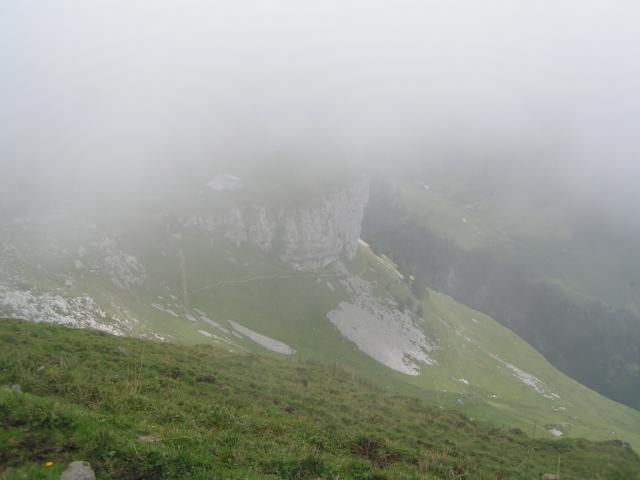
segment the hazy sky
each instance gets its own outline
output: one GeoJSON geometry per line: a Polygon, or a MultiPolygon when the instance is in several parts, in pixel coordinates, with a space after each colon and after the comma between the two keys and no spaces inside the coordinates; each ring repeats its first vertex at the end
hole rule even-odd
{"type": "Polygon", "coordinates": [[[568,161],[570,173],[593,182],[594,172],[607,175],[607,181],[633,191],[640,172],[640,2],[572,0],[314,1],[134,1],[3,0],[0,4],[0,161],[4,181],[21,189],[74,188],[82,181],[140,181],[151,171],[233,156],[267,157],[282,151],[324,150],[364,161],[374,158],[426,158],[449,146],[482,157],[500,154],[568,161]]]}

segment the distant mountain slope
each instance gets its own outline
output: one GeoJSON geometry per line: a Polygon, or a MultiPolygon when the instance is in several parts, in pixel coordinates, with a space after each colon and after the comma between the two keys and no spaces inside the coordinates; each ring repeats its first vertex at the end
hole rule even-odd
{"type": "Polygon", "coordinates": [[[518,429],[497,428],[453,411],[430,406],[414,398],[390,394],[374,387],[354,371],[336,365],[228,352],[222,348],[203,345],[191,347],[105,335],[94,332],[5,320],[0,323],[0,385],[17,384],[20,388],[0,387],[0,478],[8,480],[27,478],[54,480],[71,460],[88,460],[99,478],[286,479],[338,478],[353,479],[451,479],[540,478],[545,473],[560,473],[562,479],[640,479],[640,457],[620,442],[596,443],[584,440],[534,440],[518,429]]]}
{"type": "Polygon", "coordinates": [[[426,181],[376,184],[364,223],[364,236],[379,251],[392,255],[403,271],[419,270],[430,285],[488,314],[523,337],[565,373],[614,399],[640,409],[640,321],[634,299],[638,296],[635,263],[640,256],[640,251],[633,251],[632,238],[614,240],[615,232],[586,232],[600,224],[595,219],[587,220],[559,204],[534,195],[529,191],[474,194],[473,189],[481,188],[475,183],[459,184],[455,190],[448,185],[430,184],[426,181]]]}
{"type": "Polygon", "coordinates": [[[356,256],[312,271],[299,271],[255,245],[237,245],[200,224],[167,223],[162,217],[148,217],[137,222],[108,228],[60,218],[27,219],[4,226],[2,265],[6,275],[0,291],[0,305],[5,315],[104,330],[108,332],[185,344],[209,343],[233,352],[252,351],[274,356],[336,362],[349,367],[387,389],[428,399],[435,405],[458,408],[474,417],[520,428],[539,437],[577,436],[600,440],[617,438],[640,447],[640,414],[596,394],[559,373],[521,339],[486,316],[433,291],[420,302],[411,292],[410,286],[387,258],[377,256],[361,241],[356,256]]]}

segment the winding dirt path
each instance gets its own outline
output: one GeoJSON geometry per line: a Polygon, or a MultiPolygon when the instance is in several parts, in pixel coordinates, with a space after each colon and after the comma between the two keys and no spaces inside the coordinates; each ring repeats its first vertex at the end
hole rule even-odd
{"type": "Polygon", "coordinates": [[[337,274],[339,273],[331,274],[314,273],[308,274],[302,274],[299,273],[295,274],[287,274],[251,277],[246,279],[226,280],[221,280],[215,283],[200,288],[189,293],[190,297],[204,291],[225,285],[240,284],[246,284],[251,282],[276,279],[305,278],[337,278],[341,275],[337,274]]]}

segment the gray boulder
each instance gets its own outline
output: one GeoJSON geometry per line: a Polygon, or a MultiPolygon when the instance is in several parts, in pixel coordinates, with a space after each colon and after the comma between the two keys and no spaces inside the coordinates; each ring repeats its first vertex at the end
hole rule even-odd
{"type": "Polygon", "coordinates": [[[61,480],[96,480],[95,474],[92,469],[89,463],[84,461],[75,461],[70,463],[66,470],[61,474],[61,480]]]}

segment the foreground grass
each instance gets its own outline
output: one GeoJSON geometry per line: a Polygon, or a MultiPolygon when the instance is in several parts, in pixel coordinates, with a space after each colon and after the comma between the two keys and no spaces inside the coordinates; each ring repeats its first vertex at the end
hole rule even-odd
{"type": "Polygon", "coordinates": [[[56,479],[66,463],[78,459],[90,461],[100,479],[328,478],[341,479],[539,479],[544,472],[560,472],[564,479],[640,479],[640,460],[634,451],[620,442],[597,443],[584,440],[534,440],[518,430],[506,430],[475,422],[456,412],[428,406],[417,399],[387,394],[339,366],[276,360],[255,355],[233,354],[211,346],[186,347],[103,335],[98,333],[7,320],[0,322],[0,385],[20,384],[23,394],[0,387],[0,479],[56,479]],[[55,463],[53,468],[44,468],[47,460],[55,463]]]}

